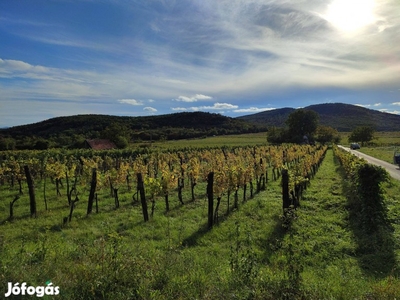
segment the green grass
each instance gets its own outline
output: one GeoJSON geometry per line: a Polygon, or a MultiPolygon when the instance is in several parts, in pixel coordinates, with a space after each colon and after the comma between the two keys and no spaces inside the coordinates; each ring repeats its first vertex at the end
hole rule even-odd
{"type": "Polygon", "coordinates": [[[395,152],[400,151],[400,148],[395,146],[389,146],[387,147],[363,147],[360,149],[358,151],[390,163],[393,163],[393,157],[395,152]]]}
{"type": "MultiPolygon", "coordinates": [[[[254,234],[251,222],[253,218],[263,219],[267,218],[269,222],[254,222],[258,231],[265,232],[259,226],[268,229],[266,225],[279,219],[280,203],[276,185],[269,190],[273,194],[267,199],[265,193],[240,205],[240,210],[233,213],[224,220],[224,213],[227,208],[225,201],[220,207],[221,223],[211,231],[204,230],[207,219],[207,203],[204,196],[205,184],[199,184],[196,202],[189,202],[190,196],[188,190],[184,196],[186,204],[181,206],[176,198],[171,197],[171,211],[165,215],[162,198],[158,199],[155,215],[149,223],[143,223],[140,207],[136,205],[132,206],[128,192],[120,193],[121,208],[117,210],[112,208],[113,200],[105,194],[100,195],[100,213],[85,217],[87,193],[82,194],[71,223],[66,226],[61,225],[62,217],[68,214],[65,197],[56,198],[48,183],[49,212],[44,211],[43,203],[38,203],[39,216],[35,219],[28,218],[28,199],[25,194],[17,202],[15,209],[16,220],[3,222],[1,230],[0,272],[1,276],[0,294],[4,293],[7,282],[27,282],[31,285],[41,285],[50,278],[55,285],[60,286],[61,299],[111,298],[116,299],[136,298],[147,299],[185,299],[193,297],[207,299],[221,299],[232,289],[245,294],[250,293],[240,284],[237,289],[232,277],[230,263],[248,250],[247,246],[242,248],[236,245],[248,238],[247,234],[254,234]],[[233,256],[233,248],[238,249],[233,256]],[[235,230],[241,226],[239,233],[235,230]]],[[[8,201],[2,201],[0,222],[8,216],[8,201]]],[[[237,271],[239,275],[235,276],[242,279],[244,271],[237,271]]],[[[8,200],[17,191],[8,192],[8,200]]],[[[41,194],[40,186],[38,186],[37,195],[41,194]]],[[[2,193],[7,194],[7,190],[3,187],[2,193]]],[[[244,268],[240,261],[239,268],[244,268]]]]}
{"type": "MultiPolygon", "coordinates": [[[[336,160],[329,151],[325,160],[317,175],[312,181],[298,214],[298,218],[293,226],[295,243],[299,247],[298,251],[304,266],[302,277],[307,289],[322,294],[317,298],[341,299],[391,299],[390,297],[400,295],[397,262],[388,259],[388,256],[397,256],[397,261],[399,254],[394,248],[386,249],[389,255],[381,255],[361,252],[367,244],[372,247],[376,246],[369,242],[373,237],[359,230],[357,219],[357,212],[352,212],[349,202],[352,197],[336,160]],[[379,289],[386,284],[388,298],[379,289]],[[397,283],[397,288],[389,285],[390,279],[397,283]]],[[[393,199],[387,203],[393,213],[392,217],[396,217],[398,210],[398,200],[393,199]]],[[[399,186],[397,182],[392,182],[387,188],[390,195],[399,186]]],[[[395,227],[395,236],[399,234],[400,228],[395,227]]],[[[395,248],[399,246],[398,238],[395,248]]]]}
{"type": "Polygon", "coordinates": [[[392,132],[376,132],[374,135],[375,137],[373,141],[377,146],[384,146],[395,145],[399,146],[400,144],[400,133],[399,131],[396,131],[392,132]]]}
{"type": "Polygon", "coordinates": [[[160,141],[156,141],[152,143],[143,143],[142,146],[147,145],[153,148],[157,148],[164,149],[169,148],[173,149],[186,148],[202,148],[211,147],[234,146],[246,146],[266,144],[267,142],[267,135],[265,131],[260,133],[243,134],[233,135],[224,135],[202,138],[204,139],[188,139],[182,140],[160,141]]]}
{"type": "MultiPolygon", "coordinates": [[[[390,132],[375,132],[374,134],[374,138],[371,142],[371,146],[378,147],[400,146],[400,132],[398,131],[394,131],[390,132]]],[[[351,133],[349,132],[340,132],[340,136],[341,140],[340,143],[345,146],[349,144],[348,137],[349,137],[351,133]]]]}
{"type": "MultiPolygon", "coordinates": [[[[393,156],[396,151],[400,151],[400,132],[376,132],[374,135],[374,139],[367,145],[362,147],[358,151],[385,161],[393,164],[393,156]]],[[[348,139],[349,133],[341,133],[341,144],[345,146],[349,144],[348,139]]]]}
{"type": "Polygon", "coordinates": [[[356,215],[351,212],[346,181],[330,149],[319,171],[307,190],[290,228],[283,227],[280,182],[268,182],[267,190],[244,202],[240,201],[240,208],[225,217],[226,197],[224,197],[220,209],[220,222],[210,231],[205,230],[207,219],[207,203],[205,195],[205,182],[196,187],[197,200],[190,203],[190,190],[184,192],[185,205],[180,205],[175,194],[171,198],[171,211],[165,214],[163,198],[158,198],[154,217],[147,223],[142,222],[141,207],[132,201],[132,193],[121,187],[120,194],[121,207],[114,210],[113,199],[104,191],[100,196],[100,213],[86,216],[87,191],[82,193],[71,223],[62,226],[62,217],[68,214],[65,192],[58,199],[55,195],[54,186],[48,182],[49,211],[45,212],[42,197],[42,184],[36,186],[39,215],[36,219],[30,219],[28,195],[24,194],[15,206],[15,220],[4,222],[8,215],[8,203],[18,191],[7,186],[0,187],[0,281],[0,295],[4,295],[7,282],[27,282],[29,286],[43,285],[48,279],[61,288],[58,299],[393,299],[400,296],[400,281],[397,269],[400,253],[400,208],[399,183],[393,181],[386,183],[388,215],[393,227],[392,237],[394,244],[385,249],[394,259],[387,262],[387,256],[360,252],[360,243],[371,238],[355,229],[356,215]]]}

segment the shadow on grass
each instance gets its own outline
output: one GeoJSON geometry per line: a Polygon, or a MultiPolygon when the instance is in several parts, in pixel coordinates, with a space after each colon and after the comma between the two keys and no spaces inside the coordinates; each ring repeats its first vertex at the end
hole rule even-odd
{"type": "MultiPolygon", "coordinates": [[[[206,194],[201,194],[203,195],[197,195],[195,199],[196,200],[189,199],[191,200],[186,200],[182,205],[177,198],[172,197],[170,200],[170,208],[168,211],[164,211],[165,216],[166,215],[174,215],[174,213],[179,212],[183,209],[190,208],[196,208],[197,206],[201,206],[206,199],[206,194]]],[[[160,202],[165,200],[162,198],[160,198],[160,202]]],[[[163,205],[165,205],[164,203],[163,201],[163,205]]]]}
{"type": "MultiPolygon", "coordinates": [[[[206,234],[212,230],[208,228],[208,222],[204,222],[199,228],[198,230],[186,238],[182,241],[182,246],[186,247],[190,247],[197,246],[198,242],[199,238],[200,239],[206,234]]],[[[218,216],[218,221],[213,226],[213,228],[218,226],[228,219],[230,215],[236,211],[237,210],[233,209],[228,213],[226,213],[218,216]]]]}
{"type": "Polygon", "coordinates": [[[13,216],[13,218],[8,217],[0,221],[0,226],[3,225],[4,225],[10,222],[16,222],[20,220],[29,219],[33,219],[35,218],[30,216],[32,215],[28,214],[22,214],[24,215],[17,216],[13,216]]]}
{"type": "MultiPolygon", "coordinates": [[[[235,209],[233,202],[229,204],[229,210],[227,206],[221,204],[219,208],[217,217],[215,217],[215,210],[214,213],[215,222],[212,228],[217,227],[227,220],[231,215],[240,210],[241,206],[246,204],[248,201],[252,201],[257,193],[254,193],[252,198],[249,196],[243,203],[241,200],[239,207],[235,209]]],[[[207,221],[200,225],[198,230],[192,234],[182,241],[182,246],[191,247],[197,245],[199,239],[200,239],[211,230],[213,230],[208,228],[208,223],[207,221]]],[[[199,205],[200,201],[205,201],[201,205],[208,204],[206,203],[207,199],[205,197],[204,200],[198,200],[187,202],[186,205],[190,205],[195,206],[199,205]]],[[[170,215],[172,209],[166,214],[170,215]]],[[[214,198],[214,206],[216,205],[216,201],[214,198]]],[[[182,205],[179,207],[183,207],[182,205]]]]}
{"type": "Polygon", "coordinates": [[[285,227],[283,221],[281,217],[277,215],[274,216],[275,225],[273,229],[269,235],[266,239],[261,239],[259,242],[259,247],[263,249],[264,249],[263,255],[262,255],[261,259],[263,263],[267,263],[268,264],[272,255],[282,247],[283,240],[285,236],[288,232],[288,228],[285,227]]]}
{"type": "MultiPolygon", "coordinates": [[[[208,222],[205,222],[201,225],[200,225],[199,229],[195,232],[182,241],[182,246],[186,247],[190,247],[195,246],[198,244],[198,240],[200,239],[211,230],[213,230],[208,228],[208,222]]],[[[241,208],[235,208],[234,209],[233,204],[231,204],[229,210],[223,213],[224,210],[220,208],[216,222],[213,226],[213,228],[218,226],[220,225],[224,222],[233,214],[239,210],[241,208]]],[[[243,206],[246,202],[251,200],[252,198],[248,197],[246,201],[241,203],[243,206]]],[[[192,200],[191,204],[195,203],[192,200]]]]}
{"type": "Polygon", "coordinates": [[[198,230],[182,241],[182,246],[185,247],[192,247],[197,245],[199,239],[203,237],[206,233],[210,231],[208,228],[208,226],[207,222],[206,222],[202,224],[198,230]]]}
{"type": "Polygon", "coordinates": [[[342,191],[347,199],[347,207],[349,214],[349,226],[352,231],[357,244],[356,257],[361,268],[366,275],[376,278],[383,278],[393,274],[393,272],[400,272],[396,268],[396,256],[394,251],[395,243],[393,232],[393,228],[387,219],[380,222],[373,230],[369,229],[369,224],[365,224],[361,215],[362,211],[360,203],[355,190],[352,186],[339,162],[334,158],[337,167],[336,171],[342,176],[342,191]]]}

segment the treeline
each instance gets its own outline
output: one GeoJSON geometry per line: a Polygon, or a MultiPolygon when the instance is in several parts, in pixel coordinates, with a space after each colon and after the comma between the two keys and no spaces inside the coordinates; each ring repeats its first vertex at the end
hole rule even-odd
{"type": "Polygon", "coordinates": [[[338,143],[340,139],[338,131],[332,127],[320,125],[319,122],[319,114],[311,110],[301,109],[297,109],[288,116],[285,122],[287,126],[283,128],[270,127],[268,131],[267,138],[268,142],[275,144],[288,143],[294,143],[313,144],[317,142],[324,144],[331,143],[338,143]]]}
{"type": "Polygon", "coordinates": [[[254,125],[242,120],[227,117],[217,114],[199,112],[181,113],[165,115],[144,117],[126,117],[99,115],[80,115],[68,117],[59,117],[37,123],[9,128],[0,130],[0,150],[28,149],[42,150],[50,148],[82,148],[86,139],[105,138],[112,140],[119,148],[123,148],[133,142],[161,140],[173,140],[205,137],[209,136],[259,132],[267,130],[265,126],[254,125]]]}

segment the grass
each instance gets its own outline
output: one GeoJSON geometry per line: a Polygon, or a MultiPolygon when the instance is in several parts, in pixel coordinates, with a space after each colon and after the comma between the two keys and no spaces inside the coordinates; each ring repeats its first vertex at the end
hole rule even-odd
{"type": "Polygon", "coordinates": [[[266,132],[261,132],[259,133],[244,134],[230,135],[224,135],[218,136],[208,137],[201,139],[188,139],[182,140],[160,141],[156,141],[147,145],[151,145],[151,147],[163,149],[170,148],[170,149],[191,148],[221,147],[222,146],[244,146],[266,144],[267,142],[267,136],[266,132]]]}
{"type": "MultiPolygon", "coordinates": [[[[359,151],[366,154],[377,158],[390,163],[393,163],[393,156],[395,152],[400,151],[400,132],[376,132],[374,135],[374,139],[367,146],[361,147],[359,151]]],[[[344,145],[350,144],[348,142],[348,137],[351,133],[341,133],[341,144],[344,145]]]]}
{"type": "MultiPolygon", "coordinates": [[[[374,134],[374,138],[371,142],[372,145],[376,147],[400,146],[400,132],[398,131],[393,131],[389,132],[375,132],[374,134]]],[[[349,132],[340,132],[341,143],[342,145],[346,145],[350,144],[348,140],[348,136],[349,137],[351,133],[349,132]]]]}
{"type": "Polygon", "coordinates": [[[399,148],[395,146],[388,146],[386,147],[363,147],[360,149],[358,151],[377,158],[390,163],[393,163],[393,159],[394,153],[400,150],[400,148],[399,148]]]}
{"type": "MultiPolygon", "coordinates": [[[[238,256],[249,249],[238,246],[252,229],[246,223],[253,217],[264,218],[256,207],[264,207],[266,201],[265,194],[242,204],[242,208],[232,214],[222,222],[224,212],[227,208],[225,202],[221,204],[221,224],[211,231],[204,230],[207,218],[207,205],[204,194],[205,185],[201,184],[197,190],[198,200],[179,205],[177,199],[171,198],[171,211],[165,215],[162,199],[159,199],[153,219],[147,223],[143,223],[139,206],[132,206],[128,193],[121,193],[121,208],[117,210],[112,208],[113,200],[105,195],[100,195],[100,213],[85,217],[85,201],[78,204],[72,222],[65,226],[61,225],[62,217],[67,214],[66,199],[56,197],[48,191],[50,211],[44,212],[43,204],[39,204],[40,213],[36,219],[31,219],[21,211],[28,212],[28,200],[26,195],[22,196],[15,208],[16,220],[3,222],[2,227],[0,262],[1,278],[0,295],[9,282],[27,282],[31,285],[41,285],[50,278],[55,285],[60,285],[61,299],[120,298],[163,299],[186,299],[191,297],[221,299],[232,287],[230,264],[234,248],[238,256]]],[[[275,191],[268,202],[273,201],[272,207],[265,207],[264,212],[268,212],[271,220],[279,220],[279,193],[275,191]]],[[[6,201],[2,201],[1,215],[4,220],[8,214],[6,201]]],[[[189,191],[183,197],[190,199],[189,191]]],[[[16,191],[8,193],[10,198],[16,191]]],[[[81,198],[86,200],[87,192],[81,198]]],[[[36,193],[40,194],[39,186],[36,193]]],[[[243,264],[238,262],[241,269],[243,264]]]]}
{"type": "Polygon", "coordinates": [[[143,223],[140,206],[132,201],[132,192],[120,188],[121,207],[114,210],[113,199],[105,192],[99,195],[100,213],[86,216],[87,190],[82,194],[71,223],[62,226],[62,217],[68,214],[64,189],[62,197],[56,197],[53,184],[48,183],[49,212],[44,210],[44,205],[40,198],[42,185],[36,186],[39,215],[36,219],[30,219],[28,196],[24,194],[15,205],[15,220],[4,222],[8,215],[8,203],[19,190],[1,186],[0,223],[0,295],[4,295],[7,282],[27,282],[29,286],[43,285],[48,279],[61,288],[58,299],[393,299],[400,296],[400,283],[397,269],[400,256],[400,209],[399,182],[390,181],[386,184],[388,215],[393,228],[391,237],[394,242],[386,251],[394,258],[388,263],[387,256],[360,252],[360,242],[371,238],[354,228],[358,217],[351,210],[349,191],[339,165],[329,150],[324,161],[301,201],[301,206],[292,217],[289,227],[283,227],[281,190],[279,181],[268,183],[267,190],[240,204],[239,209],[225,216],[226,198],[221,202],[219,223],[210,231],[205,230],[207,219],[207,205],[204,182],[196,187],[196,201],[192,202],[189,189],[184,192],[185,205],[180,205],[175,194],[170,199],[171,211],[165,214],[163,199],[158,199],[154,216],[149,222],[143,223]]]}
{"type": "MultiPolygon", "coordinates": [[[[398,238],[396,246],[386,249],[388,255],[380,255],[376,252],[372,254],[360,251],[367,245],[374,249],[379,247],[371,242],[372,237],[361,230],[357,218],[357,213],[351,210],[351,193],[348,189],[344,176],[335,158],[328,152],[327,156],[316,177],[314,178],[298,213],[298,219],[294,224],[296,240],[304,266],[303,281],[312,283],[306,290],[325,291],[317,298],[344,299],[392,299],[400,294],[397,264],[399,253],[395,253],[395,248],[399,246],[398,238]],[[380,294],[377,287],[386,285],[388,295],[380,294]],[[397,283],[397,288],[387,283],[392,280],[397,283]],[[393,258],[389,261],[388,256],[393,258]],[[397,256],[397,260],[393,257],[397,256]]],[[[393,198],[395,189],[399,187],[398,182],[392,182],[386,186],[388,194],[393,198]]],[[[398,198],[396,195],[396,200],[392,198],[388,203],[388,208],[396,210],[392,216],[397,216],[398,198]]],[[[393,232],[398,236],[400,227],[396,227],[393,232]]]]}

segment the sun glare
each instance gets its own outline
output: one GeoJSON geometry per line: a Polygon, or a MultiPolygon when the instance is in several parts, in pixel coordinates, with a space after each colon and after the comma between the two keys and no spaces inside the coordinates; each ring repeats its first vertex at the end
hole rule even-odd
{"type": "Polygon", "coordinates": [[[358,31],[362,29],[366,26],[373,23],[376,18],[374,14],[375,2],[374,0],[334,0],[329,6],[327,12],[325,16],[326,20],[330,22],[336,28],[347,33],[352,33],[358,31]]]}

